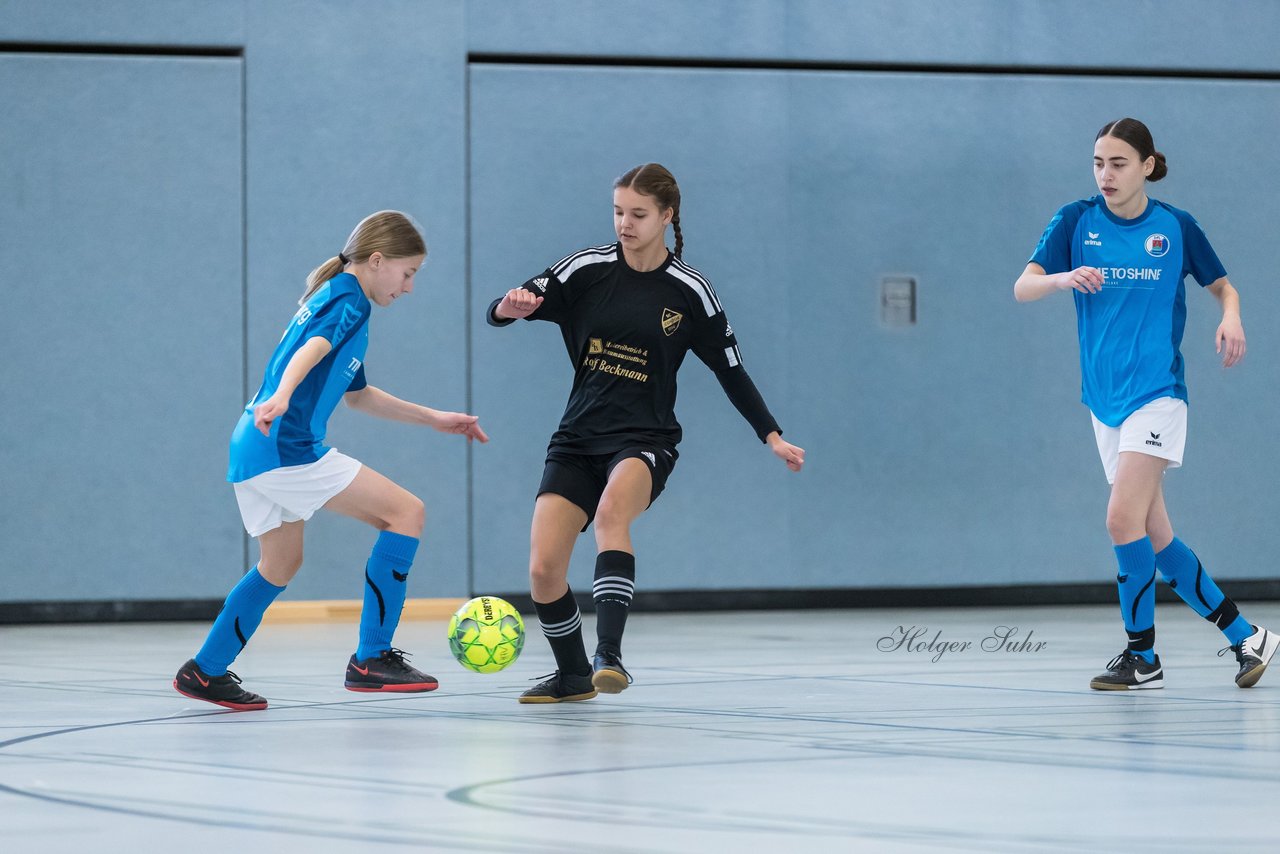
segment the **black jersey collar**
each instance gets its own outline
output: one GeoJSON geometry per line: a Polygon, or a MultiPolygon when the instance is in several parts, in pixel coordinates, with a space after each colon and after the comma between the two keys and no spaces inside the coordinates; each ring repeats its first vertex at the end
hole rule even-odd
{"type": "Polygon", "coordinates": [[[620,241],[615,244],[618,259],[623,269],[632,276],[643,278],[652,278],[657,277],[665,273],[674,260],[674,256],[668,249],[666,258],[663,263],[653,270],[645,272],[637,271],[630,267],[626,260],[622,245],[620,241]]]}

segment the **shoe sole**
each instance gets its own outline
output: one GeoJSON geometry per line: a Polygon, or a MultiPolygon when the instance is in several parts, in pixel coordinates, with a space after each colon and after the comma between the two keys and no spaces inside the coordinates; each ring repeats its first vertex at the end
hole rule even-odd
{"type": "Polygon", "coordinates": [[[246,711],[265,710],[268,706],[267,702],[247,704],[239,704],[228,701],[222,701],[197,695],[183,690],[175,679],[173,685],[174,689],[179,693],[186,697],[220,706],[235,711],[246,711]]]}
{"type": "Polygon", "coordinates": [[[1158,689],[1163,688],[1163,680],[1154,680],[1143,683],[1130,685],[1111,683],[1103,683],[1095,681],[1091,681],[1090,688],[1094,690],[1107,691],[1152,689],[1158,689]]]}
{"type": "Polygon", "coordinates": [[[421,693],[437,690],[439,682],[425,683],[397,684],[376,684],[347,682],[343,684],[347,690],[356,692],[401,693],[421,693]]]}
{"type": "Polygon", "coordinates": [[[1263,664],[1250,671],[1238,680],[1236,684],[1241,688],[1249,688],[1255,685],[1260,679],[1267,668],[1267,664],[1263,664]]]}
{"type": "Polygon", "coordinates": [[[627,688],[629,683],[626,675],[616,670],[603,668],[594,672],[592,678],[592,684],[599,692],[610,694],[618,694],[627,688]]]}
{"type": "Polygon", "coordinates": [[[1271,639],[1271,633],[1269,632],[1264,637],[1264,644],[1263,648],[1264,656],[1260,665],[1252,670],[1241,678],[1237,680],[1236,684],[1241,688],[1249,688],[1257,683],[1265,671],[1270,661],[1275,654],[1277,648],[1280,644],[1273,642],[1269,651],[1267,649],[1267,641],[1271,639]]]}
{"type": "Polygon", "coordinates": [[[561,697],[541,696],[520,696],[517,701],[522,704],[543,704],[565,702],[574,702],[588,700],[597,696],[597,691],[593,690],[589,692],[561,697]]]}

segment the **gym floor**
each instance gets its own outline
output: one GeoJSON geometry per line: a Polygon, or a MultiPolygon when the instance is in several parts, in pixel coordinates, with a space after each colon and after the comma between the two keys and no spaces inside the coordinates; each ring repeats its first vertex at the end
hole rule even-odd
{"type": "MultiPolygon", "coordinates": [[[[572,704],[518,705],[515,696],[554,666],[534,619],[525,653],[507,672],[484,676],[465,671],[448,656],[442,621],[406,621],[395,640],[443,684],[433,694],[385,696],[345,692],[341,679],[357,631],[354,624],[264,625],[233,669],[272,703],[267,711],[236,713],[185,698],[171,688],[173,672],[202,642],[206,624],[174,623],[0,627],[0,837],[11,852],[240,851],[692,852],[814,850],[886,852],[1200,852],[1276,845],[1280,817],[1280,663],[1251,690],[1234,686],[1235,659],[1212,627],[1175,602],[1159,608],[1157,645],[1166,671],[1163,690],[1092,692],[1087,683],[1124,644],[1116,609],[1098,606],[632,615],[623,652],[636,683],[624,693],[572,704]]],[[[1246,618],[1280,628],[1280,603],[1242,603],[1246,618]]]]}

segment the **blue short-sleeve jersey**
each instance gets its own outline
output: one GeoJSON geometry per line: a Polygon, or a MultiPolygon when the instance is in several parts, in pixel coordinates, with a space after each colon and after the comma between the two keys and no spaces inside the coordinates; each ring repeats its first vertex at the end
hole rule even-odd
{"type": "Polygon", "coordinates": [[[293,317],[266,368],[261,387],[242,412],[231,439],[228,481],[239,482],[273,469],[318,461],[329,449],[323,444],[328,420],[344,393],[366,387],[363,362],[368,344],[368,319],[372,308],[354,275],[341,273],[318,288],[293,317]],[[310,371],[291,396],[288,412],[273,423],[268,437],[254,427],[254,407],[272,396],[293,354],[310,339],[323,336],[333,346],[329,353],[310,371]]]}
{"type": "Polygon", "coordinates": [[[1105,279],[1101,290],[1094,294],[1073,292],[1077,313],[1083,401],[1101,422],[1115,428],[1145,403],[1165,396],[1188,400],[1180,351],[1186,316],[1184,280],[1189,273],[1203,287],[1227,275],[1201,227],[1189,213],[1151,198],[1141,216],[1131,220],[1120,219],[1107,208],[1104,198],[1100,195],[1063,206],[1051,220],[1030,260],[1052,275],[1086,265],[1100,269],[1105,279]]]}

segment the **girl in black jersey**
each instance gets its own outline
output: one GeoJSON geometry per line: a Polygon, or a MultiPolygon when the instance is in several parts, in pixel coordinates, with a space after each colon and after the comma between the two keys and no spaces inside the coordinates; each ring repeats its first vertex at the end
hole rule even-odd
{"type": "Polygon", "coordinates": [[[560,427],[552,437],[532,521],[530,568],[531,591],[541,627],[556,657],[557,672],[519,697],[521,703],[547,703],[591,699],[599,691],[618,694],[632,681],[620,659],[621,640],[634,588],[635,562],[629,526],[661,493],[676,461],[681,428],[674,415],[677,370],[690,349],[714,371],[732,403],[790,470],[800,471],[805,451],[787,442],[743,366],[736,339],[713,289],[701,274],[681,261],[683,241],[679,223],[680,192],[673,175],[661,165],[648,163],[629,170],[614,183],[614,222],[618,243],[575,252],[491,304],[486,314],[490,325],[506,326],[518,318],[549,320],[559,326],[576,374],[560,427]],[[586,658],[579,611],[566,579],[575,538],[594,520],[598,553],[593,590],[599,639],[593,662],[586,658]],[[668,223],[675,233],[675,253],[667,251],[664,239],[668,223]]]}

